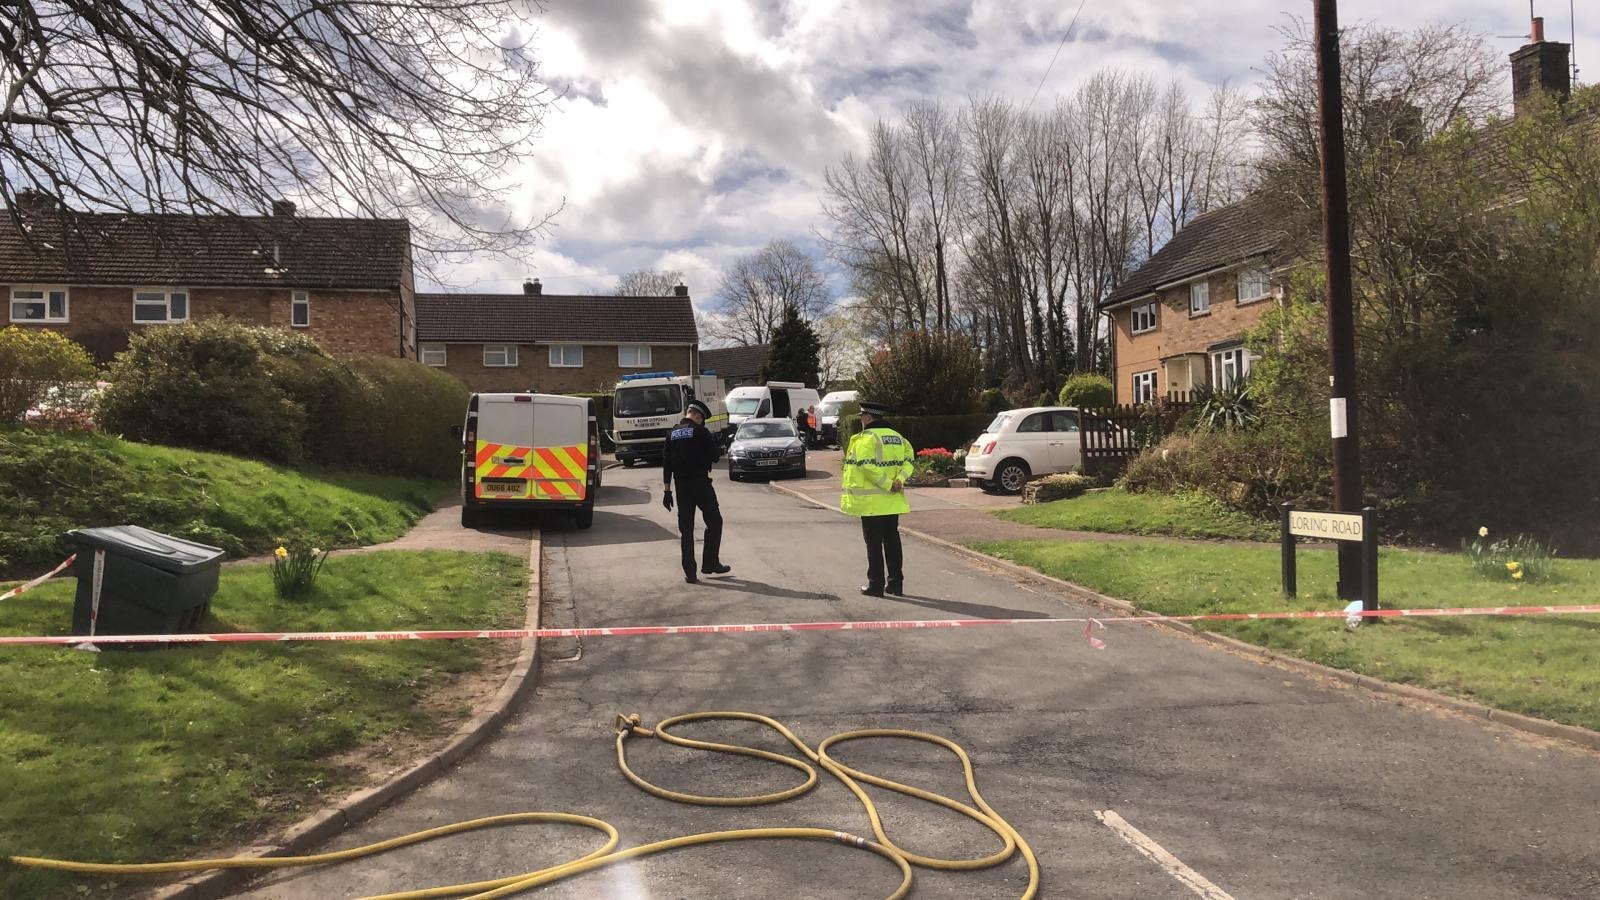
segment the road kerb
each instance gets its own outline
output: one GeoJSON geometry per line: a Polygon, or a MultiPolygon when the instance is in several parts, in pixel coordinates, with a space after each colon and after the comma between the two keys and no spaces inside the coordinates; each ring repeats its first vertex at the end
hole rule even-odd
{"type": "MultiPolygon", "coordinates": [[[[499,729],[516,705],[534,686],[538,647],[536,637],[522,640],[518,658],[489,707],[462,725],[454,734],[450,742],[423,761],[395,775],[382,784],[349,794],[336,805],[319,811],[280,831],[270,843],[246,848],[233,855],[260,857],[303,855],[349,827],[367,819],[388,804],[429,783],[499,729]]],[[[218,870],[158,888],[146,894],[147,900],[219,900],[238,891],[242,885],[262,872],[246,870],[218,870]]],[[[531,629],[539,627],[541,595],[541,533],[535,529],[530,540],[525,625],[531,629]]]]}
{"type": "MultiPolygon", "coordinates": [[[[1375,693],[1425,703],[1534,735],[1570,742],[1589,749],[1600,750],[1600,732],[1498,709],[1423,688],[1383,680],[1287,655],[1215,632],[1197,629],[1185,623],[1158,621],[1151,624],[1179,632],[1205,642],[1225,647],[1231,651],[1265,660],[1307,674],[1320,676],[1375,693]]],[[[1072,599],[1132,616],[1148,617],[1157,615],[1128,602],[1092,591],[1082,586],[914,529],[902,528],[900,533],[1056,590],[1072,599]]],[[[768,488],[808,502],[823,510],[832,508],[813,497],[783,485],[769,483],[768,488]]]]}

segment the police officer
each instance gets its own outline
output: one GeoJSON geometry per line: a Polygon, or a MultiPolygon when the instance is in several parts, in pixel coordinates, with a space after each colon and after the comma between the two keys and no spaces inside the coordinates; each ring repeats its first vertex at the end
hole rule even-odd
{"type": "Polygon", "coordinates": [[[850,441],[844,460],[841,507],[845,513],[861,517],[868,558],[868,583],[859,590],[865,596],[882,597],[886,593],[903,596],[902,548],[898,528],[898,516],[911,510],[904,489],[905,483],[912,475],[914,454],[910,443],[893,429],[885,416],[888,410],[884,404],[864,400],[859,402],[861,430],[850,441]]]}
{"type": "Polygon", "coordinates": [[[721,563],[719,555],[722,523],[718,501],[710,479],[710,472],[720,455],[716,441],[704,425],[710,409],[699,400],[690,400],[684,419],[668,434],[663,447],[664,506],[669,512],[674,509],[673,480],[677,480],[678,492],[677,514],[680,532],[682,564],[686,583],[697,583],[694,543],[695,509],[699,509],[705,524],[704,559],[700,571],[705,574],[727,574],[732,568],[721,563]]]}

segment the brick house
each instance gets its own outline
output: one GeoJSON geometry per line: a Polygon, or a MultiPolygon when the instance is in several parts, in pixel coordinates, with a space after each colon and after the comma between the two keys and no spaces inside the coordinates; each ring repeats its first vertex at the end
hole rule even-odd
{"type": "MultiPolygon", "coordinates": [[[[1242,339],[1282,296],[1282,277],[1295,261],[1283,258],[1286,238],[1266,197],[1253,196],[1193,218],[1101,302],[1098,310],[1109,318],[1116,403],[1139,403],[1208,386],[1225,386],[1249,373],[1253,360],[1242,339]]],[[[1510,55],[1515,110],[1520,116],[1532,98],[1543,92],[1565,101],[1570,92],[1569,44],[1544,40],[1542,19],[1533,19],[1532,41],[1510,55]]],[[[1504,175],[1508,194],[1514,196],[1524,172],[1514,171],[1491,127],[1484,132],[1483,164],[1504,175]]],[[[1590,118],[1582,125],[1600,134],[1600,119],[1590,118]]]]}
{"type": "Polygon", "coordinates": [[[544,294],[537,279],[526,284],[522,294],[417,294],[417,330],[420,362],[445,369],[475,391],[534,391],[550,393],[609,391],[624,374],[660,371],[691,375],[699,371],[698,333],[688,289],[680,284],[672,296],[656,297],[544,294]]]}
{"type": "Polygon", "coordinates": [[[1210,385],[1225,385],[1248,373],[1252,360],[1242,339],[1259,320],[1263,310],[1272,307],[1281,295],[1277,250],[1284,238],[1262,198],[1253,197],[1196,217],[1111,293],[1099,308],[1109,319],[1116,402],[1137,403],[1210,385]]]}
{"type": "Polygon", "coordinates": [[[700,365],[703,372],[712,371],[723,380],[727,388],[762,383],[761,370],[771,352],[771,344],[758,345],[708,349],[700,350],[700,365]]]}
{"type": "Polygon", "coordinates": [[[277,202],[272,216],[249,216],[87,213],[57,210],[23,191],[16,209],[0,215],[0,287],[7,299],[8,325],[54,329],[81,343],[103,362],[127,345],[129,335],[137,330],[216,315],[260,325],[277,325],[305,333],[329,352],[342,355],[371,354],[414,358],[414,287],[409,226],[405,220],[300,217],[291,202],[277,202]]]}

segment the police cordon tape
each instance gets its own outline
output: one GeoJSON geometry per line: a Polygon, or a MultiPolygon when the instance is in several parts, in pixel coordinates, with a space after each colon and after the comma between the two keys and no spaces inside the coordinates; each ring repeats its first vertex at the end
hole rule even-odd
{"type": "Polygon", "coordinates": [[[0,602],[19,595],[57,576],[75,563],[77,554],[73,554],[54,569],[43,575],[0,594],[0,602]]]}
{"type": "Polygon", "coordinates": [[[73,645],[91,641],[97,645],[165,643],[169,644],[419,640],[501,640],[698,635],[805,632],[957,629],[990,626],[1055,625],[1084,625],[1087,635],[1096,625],[1137,624],[1326,619],[1370,619],[1474,616],[1528,616],[1600,613],[1600,604],[1544,606],[1424,608],[1371,610],[1332,610],[1111,617],[1073,617],[933,619],[647,626],[466,630],[428,630],[206,633],[192,634],[100,635],[0,636],[0,646],[73,645]]]}

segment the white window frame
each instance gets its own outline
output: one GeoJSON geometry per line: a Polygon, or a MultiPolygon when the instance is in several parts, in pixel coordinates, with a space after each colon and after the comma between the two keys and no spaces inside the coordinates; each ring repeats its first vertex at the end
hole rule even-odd
{"type": "Polygon", "coordinates": [[[186,322],[190,319],[192,313],[193,295],[188,289],[171,287],[146,287],[135,289],[132,293],[132,323],[139,325],[147,325],[170,324],[186,322]],[[141,319],[138,314],[141,306],[154,308],[158,303],[163,307],[165,317],[161,319],[141,319]],[[172,316],[172,298],[177,295],[183,295],[184,313],[182,317],[172,316]],[[141,295],[160,295],[162,299],[158,301],[146,299],[141,301],[141,295]]]}
{"type": "Polygon", "coordinates": [[[549,349],[549,366],[553,368],[581,368],[583,364],[583,344],[550,344],[549,349]],[[570,351],[576,349],[577,361],[572,363],[569,359],[570,351]]]}
{"type": "Polygon", "coordinates": [[[311,302],[308,291],[293,291],[291,295],[291,307],[290,326],[297,328],[309,328],[311,324],[311,302]],[[305,322],[296,322],[296,309],[303,306],[305,313],[305,322]]]}
{"type": "Polygon", "coordinates": [[[8,310],[9,321],[14,323],[35,324],[62,324],[70,321],[70,289],[63,285],[45,285],[12,285],[8,310]],[[43,305],[44,316],[39,318],[17,317],[15,308],[18,303],[43,305]],[[50,315],[51,294],[61,293],[61,316],[50,315]],[[38,294],[37,298],[28,296],[18,297],[19,294],[38,294]]]}
{"type": "Polygon", "coordinates": [[[1273,292],[1271,285],[1270,275],[1265,268],[1250,268],[1239,271],[1238,280],[1237,302],[1242,305],[1259,301],[1271,297],[1273,292]],[[1259,279],[1258,283],[1262,289],[1260,293],[1246,294],[1246,278],[1253,280],[1259,279]]]}
{"type": "Polygon", "coordinates": [[[1209,294],[1209,281],[1205,279],[1200,279],[1189,283],[1189,316],[1194,317],[1210,314],[1211,304],[1209,294]]]}
{"type": "Polygon", "coordinates": [[[1248,375],[1252,368],[1253,358],[1246,347],[1240,346],[1217,351],[1212,351],[1209,355],[1209,371],[1212,387],[1219,390],[1224,389],[1248,375]]]}
{"type": "Polygon", "coordinates": [[[653,353],[651,344],[623,344],[618,346],[618,364],[620,368],[648,368],[652,366],[653,353]],[[643,352],[634,357],[643,361],[629,362],[625,356],[625,352],[630,350],[643,352]]]}
{"type": "Polygon", "coordinates": [[[513,367],[518,366],[518,345],[502,343],[500,344],[483,344],[483,366],[492,368],[513,367]],[[491,362],[491,351],[495,352],[500,361],[496,362],[491,362]]]}
{"type": "Polygon", "coordinates": [[[1159,385],[1159,370],[1150,370],[1146,371],[1133,373],[1131,380],[1132,390],[1131,400],[1133,404],[1152,402],[1157,398],[1159,385]]]}
{"type": "Polygon", "coordinates": [[[1130,312],[1130,334],[1137,335],[1155,330],[1159,324],[1159,315],[1158,310],[1159,304],[1155,299],[1146,303],[1134,306],[1130,312]],[[1141,312],[1148,312],[1148,324],[1144,328],[1139,327],[1141,312]]]}
{"type": "Polygon", "coordinates": [[[419,343],[418,348],[418,359],[421,364],[438,367],[443,367],[447,365],[447,345],[443,343],[419,343]],[[437,361],[430,361],[431,354],[437,354],[437,361]]]}

